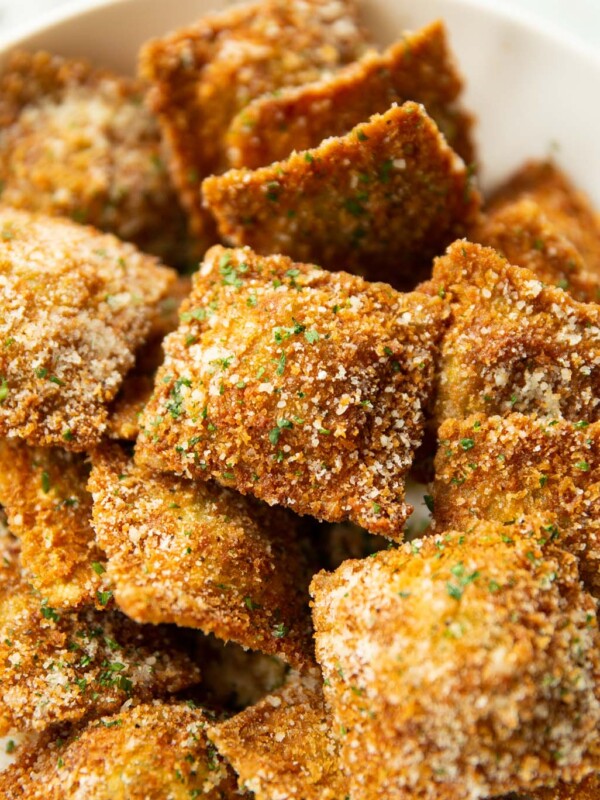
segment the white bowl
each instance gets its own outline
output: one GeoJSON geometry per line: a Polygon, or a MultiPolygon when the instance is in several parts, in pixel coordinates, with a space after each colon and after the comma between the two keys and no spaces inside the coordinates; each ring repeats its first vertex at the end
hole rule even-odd
{"type": "MultiPolygon", "coordinates": [[[[528,158],[552,155],[600,209],[600,55],[538,22],[521,15],[478,5],[477,0],[363,0],[365,22],[382,46],[394,40],[402,30],[413,29],[441,17],[450,29],[452,43],[467,83],[466,102],[479,118],[478,132],[484,189],[495,184],[528,158]]],[[[42,48],[68,56],[80,56],[123,72],[134,73],[138,49],[144,41],[195,20],[206,13],[234,4],[228,0],[79,0],[10,39],[0,37],[0,62],[13,47],[42,48]]],[[[0,739],[0,769],[8,761],[0,739]]]]}

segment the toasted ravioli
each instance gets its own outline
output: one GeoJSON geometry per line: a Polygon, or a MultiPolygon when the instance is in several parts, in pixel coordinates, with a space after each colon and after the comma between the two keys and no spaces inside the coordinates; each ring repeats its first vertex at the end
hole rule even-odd
{"type": "Polygon", "coordinates": [[[0,458],[3,465],[0,471],[0,499],[8,518],[11,532],[19,538],[21,547],[21,561],[24,577],[51,606],[67,608],[98,603],[98,595],[107,589],[105,577],[105,555],[96,543],[94,531],[91,524],[92,500],[86,488],[89,470],[84,456],[59,449],[33,448],[18,440],[2,439],[0,443],[0,458]]]}
{"type": "Polygon", "coordinates": [[[495,210],[520,199],[529,199],[536,202],[549,220],[577,249],[583,258],[588,269],[595,274],[600,274],[600,217],[585,194],[579,191],[570,180],[555,164],[549,162],[529,161],[503,185],[497,189],[490,201],[489,210],[495,210]]]}
{"type": "Polygon", "coordinates": [[[497,250],[512,264],[530,269],[543,283],[563,289],[576,299],[583,302],[598,302],[600,298],[600,274],[589,271],[582,256],[575,246],[561,233],[556,225],[547,218],[539,205],[531,199],[522,199],[498,207],[485,216],[469,235],[473,240],[497,250]]]}
{"type": "Polygon", "coordinates": [[[449,144],[469,164],[474,161],[474,147],[471,137],[472,117],[460,108],[457,101],[462,89],[462,81],[450,52],[444,25],[438,20],[415,33],[408,32],[382,54],[371,51],[360,60],[317,82],[284,89],[275,94],[267,94],[255,99],[235,117],[228,132],[228,158],[231,166],[255,169],[286,158],[295,150],[300,151],[316,147],[326,138],[344,134],[376,113],[384,113],[392,104],[411,100],[422,103],[444,134],[449,144]]]}
{"type": "Polygon", "coordinates": [[[0,776],[0,789],[5,800],[76,800],[84,797],[88,800],[187,800],[194,797],[209,800],[227,800],[249,795],[237,793],[235,777],[231,769],[218,755],[203,731],[210,719],[202,710],[179,704],[156,703],[130,707],[113,716],[96,719],[84,726],[73,729],[56,727],[41,735],[19,754],[18,761],[0,776]]]}
{"type": "Polygon", "coordinates": [[[411,509],[404,501],[404,479],[422,435],[425,409],[433,389],[434,363],[444,310],[442,300],[417,293],[403,295],[384,284],[371,284],[346,273],[332,273],[279,256],[261,258],[248,248],[233,250],[216,247],[208,252],[203,266],[194,278],[194,290],[182,308],[181,326],[165,340],[165,361],[158,373],[153,396],[145,409],[135,455],[138,463],[203,480],[210,478],[246,494],[330,521],[350,519],[374,532],[397,538],[411,509]]]}
{"type": "Polygon", "coordinates": [[[152,395],[154,384],[153,376],[135,371],[127,375],[120,391],[110,409],[107,427],[107,436],[112,439],[128,441],[135,441],[139,433],[139,419],[146,404],[152,395]]]}
{"type": "Polygon", "coordinates": [[[185,220],[167,172],[165,155],[156,119],[144,106],[145,87],[137,81],[93,68],[85,61],[67,59],[45,52],[32,53],[17,51],[11,55],[0,73],[0,179],[2,183],[2,202],[14,207],[55,216],[65,216],[110,232],[174,263],[185,260],[185,220]]]}
{"type": "Polygon", "coordinates": [[[90,487],[94,500],[93,518],[98,540],[108,555],[108,574],[115,586],[115,599],[122,610],[138,622],[168,622],[199,629],[250,648],[279,656],[300,666],[311,662],[311,631],[307,603],[308,570],[300,550],[294,518],[280,510],[273,510],[217,486],[149,472],[134,465],[122,448],[115,444],[94,454],[90,487]]]}
{"type": "Polygon", "coordinates": [[[116,396],[124,375],[134,363],[134,353],[149,334],[159,304],[175,281],[175,273],[148,256],[111,236],[70,222],[6,208],[0,211],[0,436],[24,437],[31,445],[59,445],[71,450],[83,450],[98,441],[106,428],[107,404],[116,396]]]}
{"type": "Polygon", "coordinates": [[[191,221],[192,231],[205,248],[216,241],[213,224],[201,206],[199,187],[203,178],[226,168],[226,133],[234,116],[254,98],[288,85],[300,85],[317,79],[340,66],[351,62],[361,55],[365,45],[364,33],[358,23],[355,0],[265,0],[257,3],[227,10],[219,14],[205,17],[192,26],[146,44],[141,53],[140,72],[153,86],[150,99],[172,153],[170,165],[172,176],[191,221]]]}
{"type": "Polygon", "coordinates": [[[231,170],[221,176],[206,178],[202,188],[205,204],[215,216],[222,238],[235,245],[249,245],[261,254],[282,253],[302,262],[315,263],[332,270],[356,271],[372,280],[385,280],[398,288],[415,284],[420,270],[430,268],[431,259],[456,237],[463,235],[467,226],[475,220],[480,194],[470,186],[470,177],[462,160],[452,151],[423,107],[412,102],[390,108],[384,115],[377,114],[342,137],[327,140],[315,149],[291,155],[288,159],[257,170],[231,170]]]}
{"type": "Polygon", "coordinates": [[[165,336],[177,328],[179,320],[178,311],[182,301],[191,292],[191,279],[186,276],[178,276],[169,293],[159,304],[158,311],[153,318],[148,340],[137,353],[134,368],[126,375],[120,390],[110,407],[106,432],[109,438],[134,442],[139,433],[139,417],[152,393],[155,374],[163,359],[162,341],[165,336]]]}
{"type": "Polygon", "coordinates": [[[578,303],[562,290],[554,287],[547,287],[529,270],[511,265],[494,250],[464,241],[457,241],[434,264],[433,280],[421,288],[443,297],[451,309],[451,321],[443,342],[435,417],[441,422],[448,418],[463,419],[474,413],[505,416],[512,412],[533,413],[546,417],[593,422],[600,418],[600,306],[590,303],[578,303]]]}
{"type": "MultiPolygon", "coordinates": [[[[22,580],[18,552],[13,543],[2,542],[3,556],[0,566],[0,680],[2,687],[0,702],[0,736],[12,730],[42,729],[62,721],[72,722],[95,715],[117,711],[126,700],[141,701],[185,688],[199,681],[199,669],[166,628],[136,625],[117,611],[98,611],[92,608],[60,611],[22,580]]],[[[102,599],[107,603],[111,593],[107,591],[102,599]]]]}
{"type": "Polygon", "coordinates": [[[240,786],[252,791],[256,800],[296,800],[341,800],[349,795],[349,782],[340,766],[338,744],[333,734],[331,715],[324,703],[319,670],[303,676],[293,675],[284,687],[227,721],[208,728],[208,734],[220,753],[231,763],[238,775],[240,786]]]}
{"type": "Polygon", "coordinates": [[[435,465],[434,501],[436,530],[468,528],[473,519],[480,518],[504,524],[510,536],[510,526],[534,514],[546,528],[547,536],[578,557],[581,574],[589,590],[597,597],[600,593],[600,424],[541,419],[514,413],[506,418],[473,416],[463,421],[447,420],[439,429],[439,445],[435,465]]]}
{"type": "Polygon", "coordinates": [[[450,800],[491,797],[513,790],[527,790],[558,779],[579,780],[599,767],[600,662],[595,600],[581,589],[575,557],[546,543],[544,531],[507,531],[500,523],[473,523],[468,534],[452,531],[379,553],[368,559],[345,562],[334,574],[320,573],[312,580],[317,657],[324,671],[326,696],[340,734],[341,756],[351,781],[351,797],[450,800]]]}

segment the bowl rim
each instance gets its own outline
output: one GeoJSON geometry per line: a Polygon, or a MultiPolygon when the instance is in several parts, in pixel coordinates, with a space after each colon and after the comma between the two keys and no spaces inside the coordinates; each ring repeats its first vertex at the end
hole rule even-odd
{"type": "MultiPolygon", "coordinates": [[[[574,54],[591,62],[594,69],[600,70],[600,51],[571,31],[563,29],[555,20],[550,21],[528,9],[501,5],[495,0],[488,0],[487,5],[478,0],[440,0],[448,5],[489,16],[501,22],[515,25],[529,33],[543,37],[552,45],[569,50],[574,54]]],[[[47,29],[55,29],[66,23],[71,23],[78,17],[91,16],[107,8],[112,8],[120,5],[133,7],[138,4],[141,8],[144,0],[69,0],[62,5],[41,14],[35,21],[15,26],[8,34],[0,35],[0,55],[4,55],[12,49],[27,45],[27,39],[42,33],[47,29]]],[[[163,0],[166,8],[178,0],[163,0]]],[[[234,0],[230,0],[227,5],[241,4],[234,0]]],[[[248,5],[257,0],[242,0],[248,5]]]]}

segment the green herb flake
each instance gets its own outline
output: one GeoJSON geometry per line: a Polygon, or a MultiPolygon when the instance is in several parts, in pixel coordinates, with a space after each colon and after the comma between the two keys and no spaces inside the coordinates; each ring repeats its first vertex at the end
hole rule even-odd
{"type": "Polygon", "coordinates": [[[104,591],[97,591],[96,594],[97,599],[100,606],[105,607],[113,596],[113,592],[110,590],[106,590],[104,591]]]}
{"type": "Polygon", "coordinates": [[[585,472],[589,471],[590,467],[590,466],[588,462],[584,460],[575,463],[575,467],[580,470],[585,472]]]}
{"type": "Polygon", "coordinates": [[[92,562],[91,565],[92,570],[98,575],[101,575],[106,572],[106,570],[103,564],[99,562],[92,562]]]}
{"type": "Polygon", "coordinates": [[[279,623],[274,626],[272,630],[272,634],[274,638],[284,638],[290,630],[283,623],[279,623]]]}
{"type": "Polygon", "coordinates": [[[475,446],[475,442],[473,439],[469,438],[464,438],[460,440],[460,445],[464,451],[467,451],[471,449],[475,446]]]}
{"type": "Polygon", "coordinates": [[[304,335],[307,342],[311,344],[315,343],[319,340],[320,336],[316,330],[309,330],[304,332],[304,335]]]}
{"type": "Polygon", "coordinates": [[[45,494],[49,493],[51,488],[51,484],[49,475],[47,471],[43,471],[41,474],[41,486],[42,490],[45,494]]]}

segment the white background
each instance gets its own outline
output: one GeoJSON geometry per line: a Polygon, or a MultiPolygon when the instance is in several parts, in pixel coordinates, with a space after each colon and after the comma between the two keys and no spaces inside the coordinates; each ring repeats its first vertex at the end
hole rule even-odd
{"type": "MultiPolygon", "coordinates": [[[[590,46],[600,51],[600,0],[476,0],[481,5],[508,8],[516,8],[526,14],[542,17],[545,21],[571,33],[590,46]]],[[[13,28],[23,25],[29,25],[49,11],[61,6],[67,6],[70,0],[0,0],[0,35],[6,35],[13,28]]]]}

